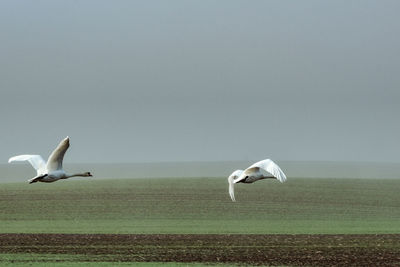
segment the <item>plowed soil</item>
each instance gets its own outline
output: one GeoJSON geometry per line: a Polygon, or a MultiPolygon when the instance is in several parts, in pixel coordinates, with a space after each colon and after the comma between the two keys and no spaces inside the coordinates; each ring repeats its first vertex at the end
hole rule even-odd
{"type": "Polygon", "coordinates": [[[80,261],[132,262],[190,262],[229,263],[259,265],[289,265],[302,266],[306,265],[331,266],[396,266],[400,265],[400,235],[243,235],[195,235],[175,234],[171,235],[101,234],[0,234],[0,253],[15,254],[23,253],[79,255],[80,261]]]}

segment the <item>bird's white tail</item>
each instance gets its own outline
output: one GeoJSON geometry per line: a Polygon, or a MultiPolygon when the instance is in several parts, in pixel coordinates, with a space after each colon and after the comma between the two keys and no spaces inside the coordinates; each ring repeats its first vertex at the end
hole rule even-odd
{"type": "Polygon", "coordinates": [[[229,188],[229,193],[232,200],[233,202],[237,201],[235,200],[234,191],[234,180],[233,176],[229,176],[228,178],[229,188]]]}

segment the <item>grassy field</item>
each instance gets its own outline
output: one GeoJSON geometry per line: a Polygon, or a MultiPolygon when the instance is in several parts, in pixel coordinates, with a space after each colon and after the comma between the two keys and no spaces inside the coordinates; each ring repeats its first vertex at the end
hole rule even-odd
{"type": "Polygon", "coordinates": [[[180,266],[202,266],[201,262],[217,264],[221,262],[226,264],[307,265],[320,265],[336,263],[340,265],[375,264],[389,262],[394,265],[400,263],[400,257],[397,252],[400,244],[400,179],[326,179],[296,178],[282,184],[274,180],[266,180],[251,184],[237,184],[236,189],[237,203],[232,203],[228,195],[226,178],[117,179],[99,180],[89,179],[60,181],[50,184],[5,183],[0,186],[0,264],[51,266],[91,265],[95,266],[124,265],[142,261],[153,261],[149,264],[140,262],[140,266],[152,266],[160,261],[174,262],[169,265],[158,263],[164,266],[175,266],[177,262],[189,262],[180,266]],[[58,233],[51,236],[43,233],[58,233]],[[20,233],[37,233],[25,235],[20,233]]]}
{"type": "Polygon", "coordinates": [[[390,179],[291,179],[286,183],[282,184],[274,180],[266,180],[251,184],[237,184],[236,189],[237,203],[231,202],[227,192],[227,182],[225,178],[210,178],[164,179],[79,180],[68,180],[49,184],[39,183],[30,185],[26,183],[0,185],[0,232],[5,233],[106,233],[119,234],[124,233],[137,234],[170,233],[183,234],[231,234],[235,233],[250,234],[337,234],[400,233],[400,227],[400,180],[390,179]]]}

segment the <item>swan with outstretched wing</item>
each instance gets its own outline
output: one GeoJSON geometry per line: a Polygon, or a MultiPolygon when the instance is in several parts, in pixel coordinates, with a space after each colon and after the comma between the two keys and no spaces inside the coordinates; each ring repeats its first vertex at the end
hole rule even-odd
{"type": "Polygon", "coordinates": [[[39,155],[22,155],[11,157],[8,162],[10,163],[16,161],[28,161],[33,167],[37,171],[37,175],[29,180],[29,183],[42,182],[48,182],[46,183],[54,182],[60,179],[66,179],[72,177],[79,176],[84,177],[88,177],[92,176],[90,172],[79,173],[73,174],[67,174],[63,169],[62,163],[65,153],[69,147],[69,137],[67,137],[61,141],[57,147],[51,154],[48,159],[46,164],[43,158],[39,155]]]}
{"type": "Polygon", "coordinates": [[[236,200],[234,194],[234,184],[239,183],[252,183],[256,181],[269,178],[276,179],[281,182],[285,182],[287,180],[286,176],[279,166],[269,159],[266,159],[255,163],[246,169],[244,170],[237,170],[232,173],[228,178],[229,188],[229,194],[231,198],[234,203],[236,200]],[[262,171],[269,173],[266,176],[262,171]]]}

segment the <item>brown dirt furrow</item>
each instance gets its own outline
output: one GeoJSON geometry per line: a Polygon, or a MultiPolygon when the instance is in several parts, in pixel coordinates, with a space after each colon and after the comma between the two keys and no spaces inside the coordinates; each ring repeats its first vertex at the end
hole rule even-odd
{"type": "Polygon", "coordinates": [[[185,235],[181,234],[163,235],[136,235],[125,234],[121,235],[109,234],[0,234],[0,253],[23,253],[80,255],[81,261],[114,261],[143,262],[147,261],[168,262],[212,262],[239,263],[257,265],[336,266],[393,266],[400,265],[400,235],[261,235],[185,235]]]}

